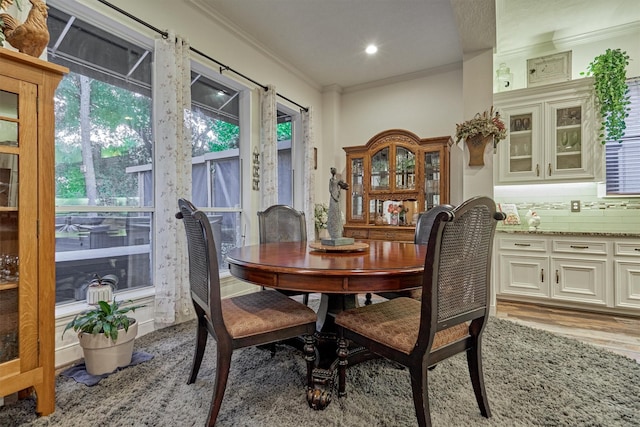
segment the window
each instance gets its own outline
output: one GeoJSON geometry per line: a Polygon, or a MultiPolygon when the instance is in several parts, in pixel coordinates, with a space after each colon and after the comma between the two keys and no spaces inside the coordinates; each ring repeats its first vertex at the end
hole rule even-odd
{"type": "Polygon", "coordinates": [[[291,115],[279,108],[277,111],[277,123],[276,132],[278,148],[278,203],[286,205],[293,206],[293,182],[292,147],[292,119],[291,115]]]}
{"type": "Polygon", "coordinates": [[[628,81],[630,100],[630,113],[626,120],[626,130],[625,135],[621,143],[615,142],[607,142],[605,147],[606,165],[606,191],[607,195],[640,195],[640,153],[640,77],[636,77],[628,81]]]}
{"type": "Polygon", "coordinates": [[[48,52],[49,61],[68,67],[70,72],[59,85],[55,97],[56,142],[56,303],[85,300],[87,286],[95,275],[103,276],[111,274],[117,277],[117,291],[152,285],[150,248],[153,200],[140,193],[139,175],[130,173],[131,168],[140,168],[151,163],[153,145],[151,99],[152,53],[150,40],[146,47],[137,42],[120,38],[103,23],[98,28],[49,4],[48,26],[50,33],[48,52]]]}
{"type": "Polygon", "coordinates": [[[192,132],[192,201],[200,209],[206,212],[210,219],[217,247],[220,271],[225,271],[228,266],[223,262],[229,250],[241,244],[243,232],[241,225],[242,188],[243,180],[241,176],[241,110],[243,103],[242,88],[235,83],[218,75],[214,78],[215,73],[196,62],[192,62],[191,94],[192,98],[191,124],[192,132]]]}

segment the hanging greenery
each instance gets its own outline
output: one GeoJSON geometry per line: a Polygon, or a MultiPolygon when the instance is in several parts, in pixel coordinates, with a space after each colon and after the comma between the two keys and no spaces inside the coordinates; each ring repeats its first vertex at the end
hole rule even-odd
{"type": "Polygon", "coordinates": [[[626,79],[626,67],[629,63],[629,57],[626,52],[619,49],[607,49],[605,53],[598,56],[588,65],[586,73],[581,73],[581,75],[593,76],[596,101],[599,108],[602,121],[599,137],[603,145],[608,141],[616,141],[620,142],[625,134],[626,124],[625,120],[629,115],[629,105],[630,101],[626,79]]]}

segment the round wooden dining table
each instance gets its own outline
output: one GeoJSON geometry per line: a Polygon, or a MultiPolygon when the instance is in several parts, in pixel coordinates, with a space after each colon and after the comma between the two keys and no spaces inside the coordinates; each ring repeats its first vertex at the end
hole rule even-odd
{"type": "MultiPolygon", "coordinates": [[[[321,294],[317,325],[318,368],[314,372],[314,381],[319,387],[307,395],[308,403],[316,409],[324,409],[330,402],[334,376],[337,370],[335,353],[336,343],[334,316],[340,311],[358,306],[357,294],[386,292],[413,289],[421,287],[427,247],[406,242],[372,241],[357,241],[352,250],[348,248],[322,246],[319,251],[315,242],[286,242],[261,244],[235,248],[228,252],[226,260],[229,264],[231,274],[240,279],[265,287],[283,290],[290,290],[321,294]]],[[[364,348],[350,349],[349,364],[357,363],[371,356],[364,348]]]]}
{"type": "Polygon", "coordinates": [[[231,274],[240,279],[263,286],[277,289],[334,294],[353,294],[371,292],[388,292],[416,288],[421,286],[426,253],[426,245],[416,245],[412,243],[370,240],[355,242],[369,246],[363,249],[342,251],[339,246],[316,250],[306,242],[269,243],[240,247],[231,250],[227,256],[231,274]]]}

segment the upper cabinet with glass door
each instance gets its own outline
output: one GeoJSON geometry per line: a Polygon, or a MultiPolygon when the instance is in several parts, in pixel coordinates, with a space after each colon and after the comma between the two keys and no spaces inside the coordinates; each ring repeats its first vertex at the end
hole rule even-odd
{"type": "Polygon", "coordinates": [[[369,226],[376,226],[378,231],[383,230],[379,226],[401,226],[406,232],[400,238],[393,231],[385,231],[383,238],[405,240],[407,236],[411,237],[412,229],[419,213],[425,211],[438,204],[448,202],[449,183],[448,176],[449,148],[452,143],[451,137],[443,137],[422,139],[410,132],[402,130],[389,130],[378,134],[369,140],[366,145],[343,148],[347,154],[347,169],[346,174],[348,181],[347,213],[345,229],[345,236],[360,238],[377,238],[367,230],[369,226]]]}
{"type": "Polygon", "coordinates": [[[597,115],[593,105],[592,79],[581,79],[570,82],[495,94],[495,103],[508,125],[507,139],[499,143],[498,164],[496,171],[496,182],[501,183],[517,183],[521,182],[594,180],[598,178],[601,168],[599,163],[602,158],[602,149],[596,139],[597,115]]]}

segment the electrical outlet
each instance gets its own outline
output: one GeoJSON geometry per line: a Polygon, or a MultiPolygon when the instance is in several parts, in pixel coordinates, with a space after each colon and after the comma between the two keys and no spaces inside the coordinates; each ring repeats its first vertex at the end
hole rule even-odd
{"type": "Polygon", "coordinates": [[[572,201],[571,202],[571,212],[580,212],[581,208],[581,202],[578,200],[574,200],[572,201]]]}

